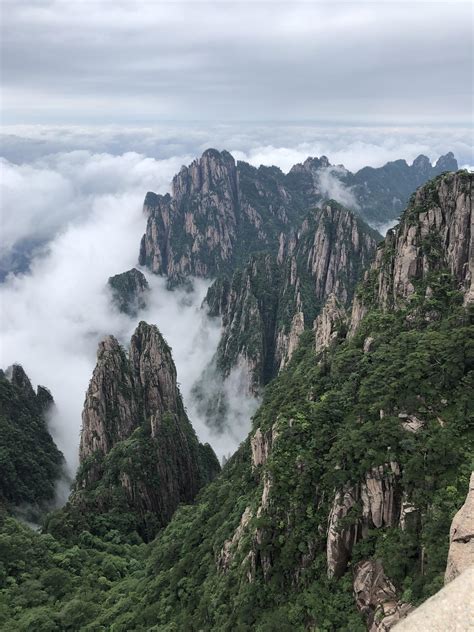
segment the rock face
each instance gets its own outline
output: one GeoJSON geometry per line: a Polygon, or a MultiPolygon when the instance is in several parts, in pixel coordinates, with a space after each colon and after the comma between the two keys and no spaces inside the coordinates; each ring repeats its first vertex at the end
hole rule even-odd
{"type": "Polygon", "coordinates": [[[399,524],[401,499],[401,491],[399,483],[400,470],[396,461],[374,468],[367,472],[363,481],[356,485],[348,486],[336,493],[328,520],[327,547],[327,571],[329,577],[340,577],[344,572],[351,555],[352,549],[356,542],[367,537],[369,529],[394,526],[399,524]],[[357,503],[361,504],[362,510],[360,518],[355,519],[347,526],[341,527],[341,523],[346,519],[357,503]]]}
{"type": "Polygon", "coordinates": [[[348,317],[345,309],[339,303],[335,295],[331,294],[325,304],[321,312],[315,320],[313,327],[315,334],[315,348],[318,353],[328,348],[334,340],[336,340],[344,335],[348,324],[348,317]]]}
{"type": "Polygon", "coordinates": [[[307,212],[327,198],[337,197],[342,204],[353,200],[353,207],[358,209],[365,219],[382,222],[397,216],[404,207],[409,196],[417,187],[446,168],[457,169],[457,164],[451,153],[444,157],[432,168],[426,157],[419,157],[410,168],[403,160],[388,164],[380,169],[367,168],[353,175],[342,167],[333,168],[326,157],[307,159],[304,163],[296,165],[286,174],[276,167],[254,167],[244,162],[237,162],[228,152],[209,149],[188,167],[183,167],[173,180],[171,195],[146,194],[144,209],[148,219],[146,231],[141,243],[139,262],[153,272],[167,276],[171,285],[180,282],[187,276],[214,277],[222,273],[230,273],[238,266],[244,264],[250,254],[275,250],[281,233],[288,235],[299,227],[307,212]],[[329,179],[335,186],[323,183],[329,179]]]}
{"type": "Polygon", "coordinates": [[[131,316],[136,316],[138,312],[146,307],[148,295],[150,290],[149,285],[144,274],[135,268],[126,272],[110,277],[108,281],[108,285],[111,290],[113,302],[120,311],[126,313],[131,316]]]}
{"type": "Polygon", "coordinates": [[[445,576],[445,583],[450,582],[468,568],[474,568],[474,471],[471,475],[468,494],[464,504],[455,516],[452,522],[450,532],[450,545],[445,576]]]}
{"type": "Polygon", "coordinates": [[[371,304],[387,309],[406,305],[416,297],[431,300],[434,291],[430,284],[439,280],[445,272],[450,274],[455,288],[464,294],[466,303],[474,299],[474,240],[472,202],[472,175],[465,171],[444,174],[420,188],[412,197],[399,225],[387,233],[386,239],[378,249],[375,261],[366,275],[362,290],[353,306],[351,331],[355,330],[371,304]]]}
{"type": "Polygon", "coordinates": [[[211,277],[234,268],[237,263],[242,263],[250,253],[259,251],[273,245],[287,225],[302,218],[307,202],[295,186],[291,186],[292,180],[275,167],[261,167],[257,169],[245,163],[236,164],[229,152],[210,149],[188,167],[183,167],[172,183],[172,195],[160,196],[148,192],[145,201],[145,211],[148,216],[147,228],[140,247],[140,265],[146,265],[153,272],[167,276],[172,285],[189,275],[211,277]]]}
{"type": "Polygon", "coordinates": [[[385,632],[390,629],[413,610],[412,605],[399,601],[394,586],[386,576],[381,562],[377,560],[366,560],[355,565],[353,585],[357,607],[367,620],[367,627],[370,632],[385,632]]]}
{"type": "Polygon", "coordinates": [[[55,485],[58,479],[63,476],[64,459],[54,442],[48,430],[47,415],[55,404],[51,394],[45,387],[38,386],[36,393],[23,368],[19,365],[14,365],[4,372],[0,370],[0,504],[10,508],[15,508],[26,503],[30,506],[25,518],[38,521],[39,515],[55,497],[55,485]]]}
{"type": "Polygon", "coordinates": [[[250,391],[256,392],[271,379],[288,363],[305,328],[310,327],[328,298],[332,296],[316,326],[321,328],[321,336],[328,335],[329,318],[343,315],[343,307],[351,301],[356,285],[376,248],[377,234],[347,210],[333,201],[309,214],[299,231],[288,238],[280,234],[278,256],[263,255],[252,258],[246,267],[235,272],[231,280],[219,279],[210,289],[206,300],[211,316],[221,316],[223,331],[217,354],[217,367],[225,377],[234,366],[244,363],[251,378],[250,391]]]}
{"type": "Polygon", "coordinates": [[[220,469],[216,458],[209,446],[201,446],[186,415],[176,381],[176,371],[169,348],[156,327],[141,321],[132,337],[128,354],[113,336],[108,336],[99,346],[97,363],[86,396],[83,413],[80,447],[80,467],[76,482],[76,493],[72,501],[81,504],[87,496],[87,492],[99,484],[105,486],[104,492],[97,500],[99,511],[108,511],[108,494],[113,495],[113,489],[121,490],[129,510],[137,515],[137,529],[145,536],[153,535],[151,525],[160,526],[166,524],[180,502],[191,502],[202,484],[211,479],[220,469]]]}

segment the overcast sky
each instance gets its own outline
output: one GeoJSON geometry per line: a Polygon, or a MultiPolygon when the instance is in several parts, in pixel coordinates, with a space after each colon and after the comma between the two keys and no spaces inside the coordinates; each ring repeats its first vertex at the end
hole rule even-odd
{"type": "Polygon", "coordinates": [[[318,2],[171,2],[128,0],[2,0],[2,50],[3,122],[7,124],[32,123],[59,124],[153,124],[168,121],[314,121],[344,124],[435,124],[470,125],[472,109],[472,7],[470,2],[318,2]]]}

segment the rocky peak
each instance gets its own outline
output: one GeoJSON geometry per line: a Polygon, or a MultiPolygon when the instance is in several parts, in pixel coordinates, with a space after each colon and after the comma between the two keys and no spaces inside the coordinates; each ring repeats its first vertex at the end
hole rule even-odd
{"type": "Polygon", "coordinates": [[[22,366],[18,364],[14,364],[6,370],[6,376],[14,387],[23,393],[26,398],[33,399],[35,398],[35,393],[30,381],[27,375],[22,366]]]}
{"type": "Polygon", "coordinates": [[[435,168],[439,174],[446,171],[458,171],[458,164],[452,152],[448,152],[448,153],[439,157],[435,165],[435,168]]]}
{"type": "Polygon", "coordinates": [[[370,271],[366,276],[358,300],[353,304],[352,331],[365,313],[364,305],[369,301],[385,309],[407,305],[414,298],[432,298],[434,292],[429,283],[438,275],[450,272],[455,288],[464,294],[466,303],[474,298],[474,250],[472,202],[472,175],[465,171],[440,175],[416,191],[401,219],[400,224],[388,232],[384,241],[380,246],[370,271]]]}
{"type": "Polygon", "coordinates": [[[224,191],[226,196],[234,197],[236,190],[236,165],[234,159],[228,151],[220,152],[214,149],[208,149],[202,155],[200,159],[196,159],[189,167],[183,166],[178,175],[175,176],[172,183],[172,193],[179,207],[185,199],[192,198],[193,195],[208,194],[213,191],[215,192],[224,191]]]}
{"type": "Polygon", "coordinates": [[[416,170],[420,177],[425,177],[429,178],[431,174],[432,165],[428,157],[421,154],[414,160],[412,166],[414,170],[416,170]]]}
{"type": "Polygon", "coordinates": [[[210,447],[200,445],[187,417],[176,382],[176,371],[169,348],[156,326],[141,322],[134,333],[127,353],[113,336],[108,336],[99,345],[97,363],[87,392],[84,406],[80,448],[80,466],[73,503],[77,506],[83,506],[85,511],[109,511],[113,505],[114,493],[121,494],[124,502],[136,516],[138,530],[147,538],[153,535],[157,526],[165,524],[180,502],[191,502],[200,486],[211,479],[219,471],[219,464],[210,447]],[[90,499],[88,491],[98,485],[104,487],[99,509],[90,499]]]}
{"type": "Polygon", "coordinates": [[[144,274],[135,268],[113,276],[108,279],[108,285],[111,290],[113,303],[120,311],[126,313],[131,316],[136,316],[139,311],[145,308],[147,304],[147,300],[150,289],[149,285],[144,274]]]}

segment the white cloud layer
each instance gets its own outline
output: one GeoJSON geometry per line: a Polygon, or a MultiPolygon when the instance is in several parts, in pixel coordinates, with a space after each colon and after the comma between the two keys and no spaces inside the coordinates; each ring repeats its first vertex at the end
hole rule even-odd
{"type": "MultiPolygon", "coordinates": [[[[20,196],[22,178],[33,178],[35,190],[42,192],[41,204],[36,207],[38,215],[27,217],[24,225],[34,227],[41,222],[40,214],[58,204],[59,192],[70,207],[58,234],[50,243],[45,254],[32,262],[31,274],[10,276],[0,288],[0,366],[5,368],[12,363],[21,363],[34,384],[42,384],[50,388],[57,404],[57,412],[52,418],[52,432],[73,473],[77,464],[81,414],[86,389],[95,365],[97,344],[106,334],[114,334],[126,346],[138,322],[112,309],[106,287],[107,277],[135,266],[140,239],[146,225],[142,210],[143,195],[147,188],[162,188],[160,177],[169,180],[180,163],[178,158],[165,164],[130,153],[120,157],[74,152],[50,157],[43,163],[30,167],[9,165],[9,186],[17,185],[20,196]]],[[[194,293],[167,292],[164,279],[152,276],[148,279],[152,288],[150,305],[139,317],[157,325],[172,348],[185,405],[190,404],[190,418],[201,440],[210,442],[221,457],[234,451],[249,430],[249,418],[240,421],[232,433],[215,436],[192,407],[191,388],[216,351],[219,334],[219,323],[210,320],[200,308],[208,284],[196,280],[194,293]]],[[[43,229],[57,225],[52,220],[43,229]]],[[[21,207],[21,213],[25,214],[26,205],[21,207]]]]}
{"type": "Polygon", "coordinates": [[[135,196],[140,202],[148,189],[163,193],[168,190],[171,178],[184,162],[189,162],[190,156],[179,156],[159,161],[131,151],[117,157],[107,153],[94,154],[86,150],[57,153],[41,157],[31,163],[13,164],[5,159],[0,159],[1,178],[0,186],[2,241],[0,255],[5,254],[18,240],[35,238],[36,242],[47,239],[71,222],[81,221],[102,203],[110,203],[110,197],[135,196]]]}

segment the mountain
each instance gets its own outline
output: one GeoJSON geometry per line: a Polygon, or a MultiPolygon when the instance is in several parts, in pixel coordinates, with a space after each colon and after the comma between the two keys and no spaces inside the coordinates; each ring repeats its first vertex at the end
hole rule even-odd
{"type": "Polygon", "coordinates": [[[118,310],[133,317],[137,315],[139,311],[146,307],[150,289],[149,285],[144,274],[135,268],[113,276],[109,278],[107,284],[112,296],[112,301],[118,310]]]}
{"type": "Polygon", "coordinates": [[[88,530],[102,532],[106,526],[128,533],[136,531],[145,539],[151,539],[160,527],[167,523],[180,503],[188,503],[193,500],[201,486],[209,482],[221,470],[218,461],[209,445],[200,445],[185,411],[176,381],[176,371],[169,348],[157,328],[142,321],[133,335],[127,353],[112,335],[99,344],[97,362],[84,402],[79,456],[80,462],[73,493],[66,511],[79,532],[87,523],[88,530]]]}
{"type": "Polygon", "coordinates": [[[191,275],[212,279],[222,273],[231,274],[237,267],[245,264],[250,254],[277,251],[281,233],[289,235],[299,228],[309,210],[332,197],[357,211],[364,220],[383,224],[397,217],[404,207],[409,196],[417,187],[442,170],[457,169],[457,163],[451,153],[439,159],[434,168],[425,156],[419,156],[411,166],[401,160],[377,169],[366,168],[353,175],[341,166],[333,167],[326,157],[307,159],[304,163],[294,166],[286,175],[277,167],[254,167],[244,162],[236,162],[229,152],[209,149],[188,167],[183,167],[173,180],[171,195],[146,194],[144,209],[148,219],[140,249],[139,263],[155,273],[167,276],[171,287],[191,275]]]}
{"type": "Polygon", "coordinates": [[[286,365],[297,347],[300,335],[308,327],[312,328],[315,319],[329,296],[333,295],[346,308],[351,302],[355,288],[375,252],[377,242],[382,238],[350,212],[334,201],[330,201],[307,216],[298,231],[288,237],[280,235],[278,252],[273,255],[253,256],[245,267],[236,271],[230,279],[221,277],[210,287],[206,300],[210,315],[222,317],[222,334],[217,353],[216,364],[220,373],[226,378],[234,367],[242,368],[247,376],[248,391],[256,393],[286,365]]]}
{"type": "Polygon", "coordinates": [[[0,371],[0,507],[13,508],[29,505],[30,518],[36,517],[51,504],[55,496],[55,484],[63,473],[64,461],[63,456],[55,444],[48,430],[47,423],[47,414],[55,404],[51,394],[45,387],[39,386],[35,392],[27,375],[20,365],[14,365],[5,372],[0,371]]]}
{"type": "MultiPolygon", "coordinates": [[[[67,513],[58,517],[53,533],[35,534],[10,519],[1,523],[0,552],[8,581],[0,611],[0,623],[6,629],[210,630],[301,631],[385,631],[443,586],[450,545],[449,572],[459,563],[459,547],[469,546],[469,487],[474,449],[473,420],[474,357],[472,352],[471,233],[472,217],[471,177],[466,171],[440,176],[415,193],[397,228],[385,238],[356,293],[352,314],[330,293],[316,319],[316,329],[306,328],[286,368],[266,387],[249,435],[211,483],[202,489],[192,505],[179,507],[155,540],[144,547],[120,531],[120,509],[109,525],[85,513],[81,534],[70,535],[67,513]],[[15,550],[14,558],[4,551],[15,550]]],[[[109,382],[98,364],[86,402],[84,428],[95,430],[82,440],[82,453],[100,453],[97,463],[89,463],[77,479],[102,488],[95,501],[107,498],[106,485],[122,494],[121,482],[106,470],[115,447],[128,442],[129,406],[156,406],[153,393],[141,399],[147,385],[160,383],[157,379],[143,381],[146,353],[139,373],[134,370],[136,353],[112,352],[113,365],[122,377],[109,382]],[[102,411],[98,376],[103,375],[105,392],[115,389],[120,406],[109,416],[102,411]],[[128,388],[132,377],[140,386],[128,388]]],[[[135,459],[127,458],[126,467],[147,471],[148,464],[139,451],[135,459]]],[[[167,445],[172,458],[175,440],[167,445]]]]}
{"type": "Polygon", "coordinates": [[[406,206],[410,196],[413,192],[428,181],[444,172],[458,170],[458,164],[451,151],[447,155],[441,156],[433,167],[427,156],[419,155],[410,166],[405,160],[396,160],[378,168],[365,167],[353,174],[349,173],[341,173],[341,181],[349,188],[356,199],[362,215],[366,221],[377,224],[397,219],[406,206]]]}

